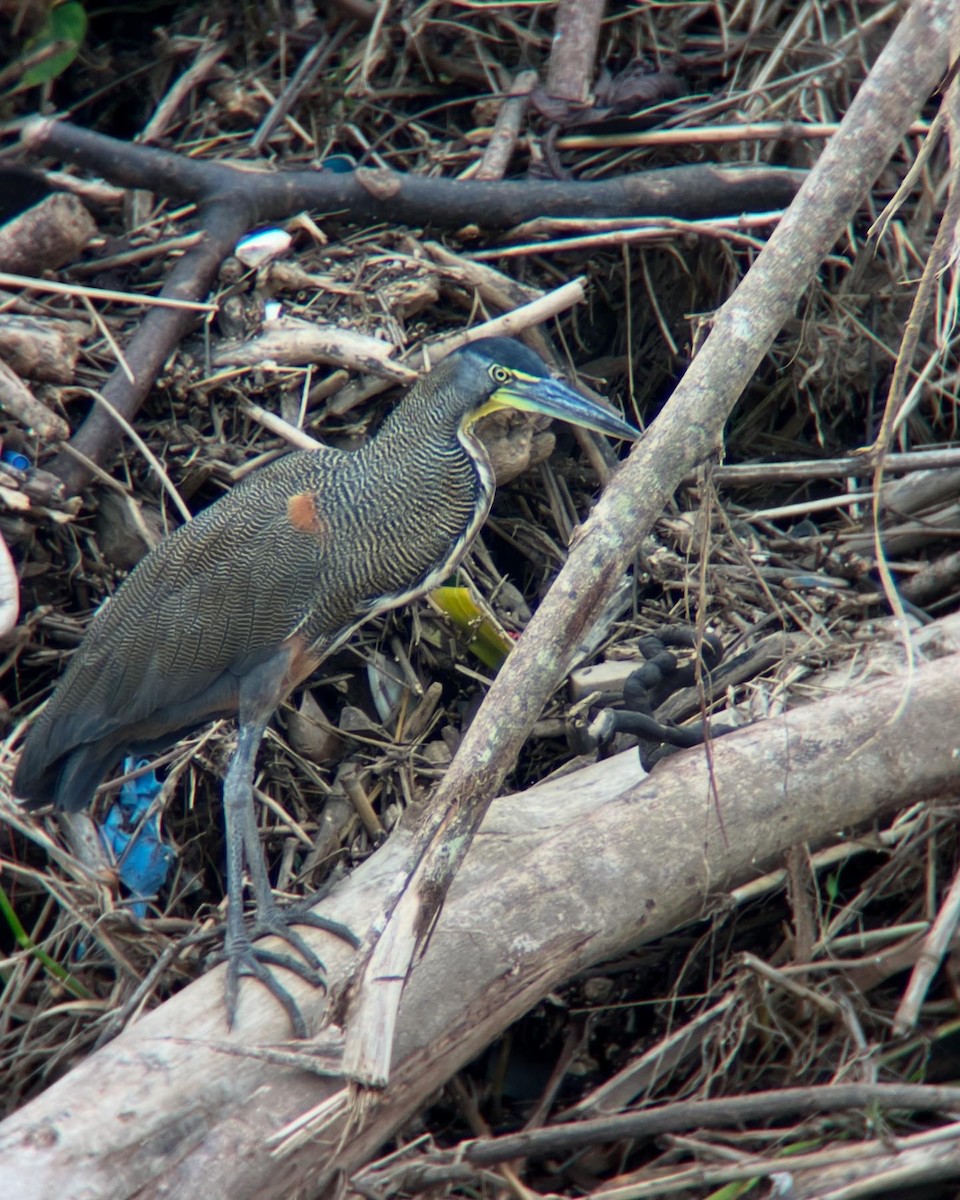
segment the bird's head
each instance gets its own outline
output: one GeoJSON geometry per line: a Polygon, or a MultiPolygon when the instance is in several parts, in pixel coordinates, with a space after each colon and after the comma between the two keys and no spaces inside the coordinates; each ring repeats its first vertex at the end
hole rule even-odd
{"type": "Polygon", "coordinates": [[[455,352],[442,364],[445,374],[449,373],[447,394],[458,396],[464,409],[460,427],[468,429],[483,416],[501,409],[510,408],[542,414],[621,439],[634,440],[640,435],[634,427],[550,375],[547,366],[537,354],[518,341],[507,338],[490,338],[477,341],[455,352]]]}

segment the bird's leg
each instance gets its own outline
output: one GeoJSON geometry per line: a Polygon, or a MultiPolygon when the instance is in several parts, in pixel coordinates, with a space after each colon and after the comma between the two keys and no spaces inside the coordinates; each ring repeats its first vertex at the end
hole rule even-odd
{"type": "Polygon", "coordinates": [[[282,1005],[289,1017],[295,1036],[305,1039],[307,1032],[303,1018],[292,996],[277,980],[264,962],[265,953],[253,947],[245,925],[243,910],[244,858],[248,860],[255,879],[257,871],[265,878],[266,872],[259,844],[252,859],[248,847],[247,827],[255,829],[255,816],[253,808],[253,776],[256,754],[263,736],[266,719],[254,722],[243,722],[240,727],[237,747],[232,757],[224,780],[223,799],[227,849],[227,930],[225,948],[227,963],[225,1002],[228,1025],[232,1028],[235,1019],[240,977],[244,974],[252,975],[261,981],[282,1005]]]}
{"type": "Polygon", "coordinates": [[[225,777],[223,794],[227,844],[228,882],[228,906],[225,954],[227,960],[226,1005],[229,1024],[233,1023],[241,974],[253,975],[265,985],[286,1010],[296,1037],[306,1038],[306,1027],[296,1002],[270,971],[270,966],[282,966],[317,987],[326,985],[322,961],[302,936],[290,927],[294,923],[310,924],[339,935],[356,948],[358,940],[345,926],[296,907],[282,911],[274,899],[260,842],[253,800],[254,761],[270,716],[285,693],[289,656],[279,653],[243,678],[241,685],[238,743],[225,777]],[[248,932],[243,915],[243,867],[248,867],[257,909],[253,929],[248,932]],[[301,955],[301,959],[254,945],[252,939],[270,932],[282,938],[301,955]]]}
{"type": "MultiPolygon", "coordinates": [[[[335,934],[357,949],[361,942],[346,925],[310,911],[309,900],[282,908],[276,902],[266,869],[253,807],[251,804],[245,811],[244,841],[247,863],[256,904],[256,917],[251,936],[255,938],[269,933],[282,938],[301,953],[306,962],[318,975],[313,979],[319,986],[324,984],[324,966],[308,943],[290,927],[294,923],[307,925],[335,934]]],[[[287,966],[286,955],[282,964],[287,966]]]]}

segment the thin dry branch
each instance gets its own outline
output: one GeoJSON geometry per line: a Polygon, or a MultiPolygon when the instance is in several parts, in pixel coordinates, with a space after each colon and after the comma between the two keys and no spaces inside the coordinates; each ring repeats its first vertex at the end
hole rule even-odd
{"type": "Polygon", "coordinates": [[[960,872],[955,877],[934,923],[922,946],[908,986],[894,1017],[893,1030],[895,1036],[903,1036],[912,1031],[917,1022],[920,1008],[955,934],[960,916],[960,872]]]}
{"type": "MultiPolygon", "coordinates": [[[[661,1133],[739,1125],[749,1121],[818,1114],[879,1105],[886,1109],[897,1108],[918,1112],[960,1110],[960,1088],[894,1084],[883,1085],[847,1084],[819,1087],[789,1088],[743,1096],[672,1103],[663,1107],[569,1123],[494,1137],[480,1138],[455,1152],[457,1159],[484,1167],[518,1158],[570,1152],[605,1141],[656,1136],[661,1133]]],[[[438,1163],[453,1160],[454,1155],[443,1151],[432,1159],[438,1163]]]]}

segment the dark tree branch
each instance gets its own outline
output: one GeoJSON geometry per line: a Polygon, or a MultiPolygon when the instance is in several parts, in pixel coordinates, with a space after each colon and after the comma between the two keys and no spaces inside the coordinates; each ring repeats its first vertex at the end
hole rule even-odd
{"type": "MultiPolygon", "coordinates": [[[[165,361],[196,322],[196,312],[189,309],[150,307],[125,351],[125,358],[134,375],[132,384],[121,367],[115,368],[102,390],[103,398],[128,421],[132,421],[155,381],[165,361]]],[[[215,282],[221,263],[252,224],[250,206],[238,202],[213,204],[200,215],[205,237],[197,246],[183,255],[171,272],[160,294],[169,299],[192,300],[204,298],[215,282]]],[[[103,466],[122,436],[122,429],[103,405],[95,405],[71,440],[70,445],[96,464],[103,466]]],[[[85,464],[65,451],[60,451],[48,468],[63,481],[68,494],[76,493],[89,481],[91,474],[85,464]]]]}
{"type": "Polygon", "coordinates": [[[157,148],[126,143],[64,123],[38,118],[27,124],[23,140],[33,154],[57,157],[95,171],[117,185],[153,191],[177,200],[211,203],[238,199],[253,210],[256,222],[281,219],[303,209],[342,215],[351,220],[385,220],[420,226],[432,224],[448,228],[477,223],[486,229],[502,229],[539,217],[671,216],[693,220],[782,207],[790,202],[806,172],[760,166],[682,166],[598,181],[518,180],[496,181],[420,177],[382,169],[362,168],[344,175],[325,170],[271,171],[188,158],[157,148]]]}

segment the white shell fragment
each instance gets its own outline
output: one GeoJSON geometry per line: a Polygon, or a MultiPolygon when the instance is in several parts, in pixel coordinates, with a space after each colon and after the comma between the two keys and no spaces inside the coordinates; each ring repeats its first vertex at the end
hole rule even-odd
{"type": "Polygon", "coordinates": [[[292,243],[292,236],[283,230],[274,228],[258,231],[241,239],[235,247],[235,255],[243,265],[249,268],[258,268],[287,253],[292,243]]]}

